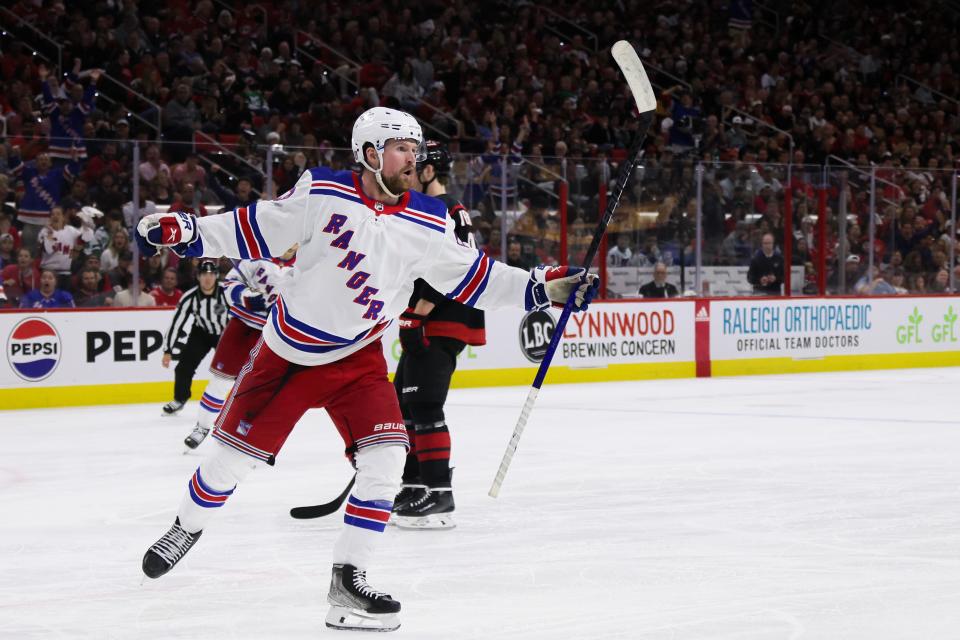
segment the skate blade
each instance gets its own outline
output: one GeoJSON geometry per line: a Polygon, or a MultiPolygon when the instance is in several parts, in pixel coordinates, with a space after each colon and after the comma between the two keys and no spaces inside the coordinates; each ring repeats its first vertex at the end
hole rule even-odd
{"type": "Polygon", "coordinates": [[[400,529],[415,530],[428,530],[451,529],[457,526],[451,514],[447,514],[433,514],[421,517],[399,516],[392,516],[390,522],[400,529]]]}
{"type": "Polygon", "coordinates": [[[357,631],[386,632],[394,631],[400,627],[399,615],[395,613],[383,614],[372,614],[356,609],[339,606],[331,606],[327,614],[325,622],[327,627],[335,629],[357,631]]]}

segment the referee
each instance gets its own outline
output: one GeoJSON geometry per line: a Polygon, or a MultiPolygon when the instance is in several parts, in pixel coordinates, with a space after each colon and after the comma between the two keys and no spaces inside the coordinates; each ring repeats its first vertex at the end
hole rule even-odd
{"type": "Polygon", "coordinates": [[[211,349],[215,348],[228,320],[227,301],[222,289],[218,284],[218,268],[216,262],[205,260],[200,263],[198,270],[198,285],[185,292],[179,302],[171,325],[166,336],[162,366],[168,369],[172,356],[173,346],[181,332],[192,318],[193,324],[175,370],[174,400],[163,406],[164,415],[173,416],[179,412],[191,395],[191,384],[196,370],[200,362],[211,349]]]}

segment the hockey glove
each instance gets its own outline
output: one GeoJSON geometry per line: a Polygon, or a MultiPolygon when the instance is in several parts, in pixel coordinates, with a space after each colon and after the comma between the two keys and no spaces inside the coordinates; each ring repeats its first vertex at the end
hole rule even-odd
{"type": "Polygon", "coordinates": [[[262,293],[248,290],[243,293],[241,297],[241,302],[242,306],[251,311],[258,312],[266,310],[266,302],[262,293]]]}
{"type": "Polygon", "coordinates": [[[162,214],[153,214],[143,217],[137,226],[136,239],[142,253],[148,257],[157,253],[157,247],[168,247],[181,257],[199,257],[203,255],[203,247],[195,217],[190,214],[182,212],[170,212],[162,214]]]}
{"type": "Polygon", "coordinates": [[[399,339],[402,347],[405,352],[413,356],[421,355],[426,352],[429,342],[425,335],[425,322],[428,317],[413,312],[413,310],[408,308],[400,317],[398,322],[399,326],[399,339]]]}
{"type": "Polygon", "coordinates": [[[540,266],[531,270],[530,280],[527,285],[525,297],[525,310],[543,309],[549,306],[563,308],[573,291],[576,290],[573,312],[585,311],[597,292],[600,279],[594,274],[587,273],[583,268],[566,266],[550,267],[540,266]]]}

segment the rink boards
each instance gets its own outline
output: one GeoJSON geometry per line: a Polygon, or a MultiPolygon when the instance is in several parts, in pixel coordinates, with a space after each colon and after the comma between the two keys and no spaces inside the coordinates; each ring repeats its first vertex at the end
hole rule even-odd
{"type": "MultiPolygon", "coordinates": [[[[586,314],[572,316],[547,378],[548,383],[607,381],[960,365],[960,329],[957,325],[960,297],[946,297],[749,299],[643,300],[595,303],[586,314]]],[[[163,337],[172,317],[173,309],[0,312],[0,339],[4,340],[5,359],[0,365],[0,409],[164,401],[172,397],[172,369],[161,368],[163,337]]],[[[454,387],[530,385],[559,314],[508,309],[487,313],[487,345],[467,348],[460,356],[454,387]]],[[[392,373],[400,354],[395,325],[383,335],[384,352],[392,373]]],[[[197,398],[207,378],[208,357],[199,367],[193,397],[197,398]]]]}

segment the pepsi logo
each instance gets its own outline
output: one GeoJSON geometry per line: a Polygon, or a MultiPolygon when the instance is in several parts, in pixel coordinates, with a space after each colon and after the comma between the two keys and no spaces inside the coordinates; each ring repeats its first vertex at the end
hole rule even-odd
{"type": "Polygon", "coordinates": [[[20,378],[31,382],[43,380],[52,374],[59,362],[62,350],[59,336],[53,326],[45,320],[36,317],[23,320],[14,327],[7,341],[7,358],[11,367],[20,378]]]}

